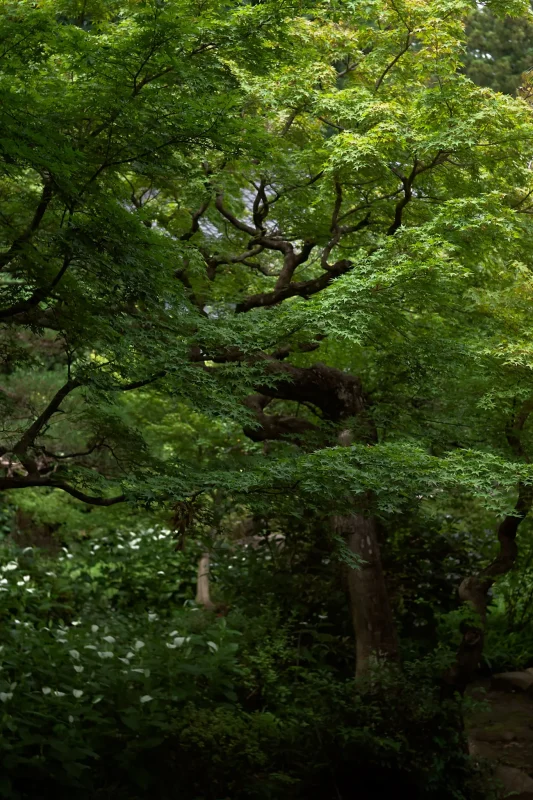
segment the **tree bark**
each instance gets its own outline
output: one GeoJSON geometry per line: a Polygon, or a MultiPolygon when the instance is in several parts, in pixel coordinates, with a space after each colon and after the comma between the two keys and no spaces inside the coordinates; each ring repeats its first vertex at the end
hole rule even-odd
{"type": "Polygon", "coordinates": [[[520,523],[525,519],[531,508],[533,500],[533,487],[521,483],[513,515],[507,515],[498,528],[499,551],[494,561],[477,575],[465,578],[459,588],[459,598],[477,614],[478,623],[464,622],[461,627],[462,638],[457,654],[455,662],[443,677],[442,692],[443,697],[451,697],[457,692],[463,695],[468,685],[474,678],[482,657],[483,652],[488,603],[488,593],[497,578],[509,572],[514,566],[518,553],[516,537],[520,523]]]}
{"type": "MultiPolygon", "coordinates": [[[[452,697],[458,692],[463,695],[467,686],[474,678],[483,654],[489,591],[498,577],[506,574],[512,569],[516,561],[518,553],[516,538],[519,526],[531,510],[533,503],[533,485],[520,482],[518,486],[518,495],[514,509],[514,513],[506,516],[498,528],[499,551],[495,559],[477,575],[465,578],[459,588],[459,598],[477,614],[478,619],[475,623],[464,621],[461,627],[462,640],[458,650],[455,662],[443,676],[441,691],[442,697],[452,697]]],[[[533,410],[533,397],[529,397],[520,407],[506,430],[506,438],[511,449],[519,460],[531,464],[531,460],[523,445],[521,436],[533,410]]]]}
{"type": "Polygon", "coordinates": [[[204,607],[206,610],[211,611],[215,610],[215,604],[211,601],[210,596],[209,571],[210,567],[210,556],[208,552],[204,552],[199,560],[197,578],[197,584],[196,603],[204,607]]]}
{"type": "MultiPolygon", "coordinates": [[[[339,424],[351,418],[358,422],[357,439],[372,444],[377,441],[377,434],[372,420],[365,409],[365,398],[359,378],[319,363],[308,369],[268,359],[269,371],[278,378],[274,386],[257,387],[260,393],[247,399],[247,406],[255,411],[259,426],[245,431],[250,438],[259,441],[281,438],[289,433],[298,435],[318,428],[299,418],[265,414],[264,407],[274,398],[308,403],[321,409],[324,419],[339,424]]],[[[398,643],[381,562],[376,520],[370,515],[353,512],[332,518],[333,527],[345,539],[350,550],[364,561],[359,569],[348,569],[348,583],[352,616],[356,638],[356,676],[364,675],[373,657],[390,660],[398,659],[398,643]]],[[[454,665],[443,675],[442,686],[443,697],[451,697],[458,691],[463,693],[475,674],[482,656],[489,591],[495,580],[513,567],[517,556],[516,535],[520,523],[527,515],[532,505],[533,487],[520,483],[518,499],[513,514],[505,518],[497,530],[501,549],[495,560],[477,575],[466,578],[460,586],[459,597],[478,614],[478,622],[464,622],[461,628],[462,639],[454,665]]],[[[519,437],[533,409],[533,397],[522,405],[507,433],[508,442],[519,459],[529,462],[519,437]]],[[[337,434],[337,444],[350,447],[355,436],[348,427],[337,434]]],[[[347,505],[353,507],[353,498],[347,496],[347,505]]]]}
{"type": "MultiPolygon", "coordinates": [[[[324,419],[339,425],[351,419],[356,427],[356,432],[347,427],[337,431],[337,444],[348,447],[356,439],[372,445],[377,441],[377,433],[372,418],[367,412],[362,384],[358,377],[320,363],[308,368],[299,367],[272,359],[267,362],[268,370],[277,380],[274,384],[257,387],[260,393],[249,397],[245,403],[255,412],[259,427],[245,429],[246,435],[257,441],[281,438],[289,433],[297,436],[311,431],[318,433],[318,427],[298,418],[269,414],[263,410],[271,400],[276,398],[310,404],[320,409],[324,419]]],[[[373,657],[385,660],[396,660],[398,656],[398,643],[381,561],[376,517],[354,511],[332,517],[332,527],[346,542],[351,551],[362,560],[361,566],[357,569],[348,568],[348,584],[352,619],[356,638],[356,678],[366,673],[373,657]]],[[[354,498],[347,494],[345,503],[350,510],[355,508],[354,498]]],[[[368,506],[368,497],[362,501],[368,506]]]]}
{"type": "Polygon", "coordinates": [[[356,641],[356,677],[360,677],[368,671],[373,658],[390,661],[397,660],[399,656],[397,636],[381,561],[376,518],[354,513],[349,515],[335,517],[333,522],[335,531],[344,537],[350,550],[363,561],[360,567],[355,569],[348,567],[348,586],[351,612],[356,641]]]}

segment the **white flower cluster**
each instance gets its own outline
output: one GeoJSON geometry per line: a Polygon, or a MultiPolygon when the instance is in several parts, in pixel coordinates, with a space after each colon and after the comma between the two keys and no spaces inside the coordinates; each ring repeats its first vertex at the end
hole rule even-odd
{"type": "MultiPolygon", "coordinates": [[[[0,572],[4,573],[5,577],[0,578],[0,591],[8,592],[8,591],[12,590],[13,586],[24,587],[25,591],[30,594],[34,593],[36,589],[30,585],[31,579],[31,575],[23,575],[22,577],[14,576],[17,579],[14,584],[10,584],[8,579],[5,575],[7,573],[15,572],[20,566],[16,560],[12,560],[7,563],[0,566],[0,572]]],[[[25,548],[24,553],[33,548],[25,548]]],[[[25,627],[29,627],[27,623],[25,627]]]]}

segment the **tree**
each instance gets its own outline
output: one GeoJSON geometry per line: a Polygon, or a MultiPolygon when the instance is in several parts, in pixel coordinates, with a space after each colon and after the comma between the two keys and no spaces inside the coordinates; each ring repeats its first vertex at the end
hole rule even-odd
{"type": "MultiPolygon", "coordinates": [[[[356,672],[364,674],[373,655],[396,659],[398,647],[380,555],[379,520],[407,507],[415,511],[436,492],[460,492],[515,521],[528,509],[516,507],[511,490],[531,484],[531,469],[509,445],[509,421],[531,393],[528,350],[517,333],[528,317],[515,287],[529,291],[529,208],[531,118],[525,103],[478,88],[459,73],[464,17],[473,7],[462,0],[374,0],[364,6],[345,2],[314,4],[283,20],[285,7],[214,4],[195,16],[193,3],[119,4],[114,21],[94,16],[85,29],[72,9],[58,24],[54,2],[30,11],[24,25],[54,32],[53,58],[30,38],[17,50],[19,24],[6,17],[14,71],[23,76],[4,90],[14,95],[5,156],[5,319],[10,331],[51,337],[66,381],[41,401],[33,422],[20,425],[20,401],[11,395],[13,415],[4,452],[6,471],[0,488],[55,487],[92,503],[179,501],[213,489],[246,500],[258,513],[272,502],[293,514],[326,510],[347,562],[358,655],[356,672]],[[146,387],[234,425],[239,422],[252,443],[239,454],[199,465],[154,457],[128,427],[123,393],[146,387]],[[93,437],[78,452],[52,447],[53,421],[59,410],[64,441],[93,437]],[[43,109],[25,118],[38,84],[52,88],[42,95],[43,109]],[[118,480],[122,468],[122,493],[107,496],[108,480],[118,480]],[[111,452],[112,462],[89,460],[102,450],[111,452]],[[73,400],[83,390],[84,406],[73,400]]],[[[10,346],[9,370],[23,363],[24,346],[10,346]]]]}
{"type": "Polygon", "coordinates": [[[488,87],[514,96],[522,82],[522,74],[533,67],[533,48],[531,44],[533,29],[530,8],[522,16],[514,17],[498,15],[485,4],[478,4],[476,9],[469,15],[466,31],[467,38],[463,69],[466,75],[478,85],[488,87]]]}
{"type": "MultiPolygon", "coordinates": [[[[375,3],[366,18],[360,10],[317,13],[313,23],[299,23],[304,46],[297,68],[250,82],[250,102],[246,125],[250,136],[262,122],[269,134],[267,147],[250,159],[212,161],[204,167],[209,186],[200,208],[206,222],[196,236],[210,285],[197,273],[184,273],[193,299],[227,325],[235,313],[234,330],[242,336],[253,328],[256,353],[238,343],[228,352],[204,351],[213,361],[262,367],[263,376],[244,403],[256,418],[245,430],[254,441],[288,440],[315,458],[295,457],[299,496],[307,504],[311,493],[339,506],[331,520],[362,567],[349,573],[358,652],[358,672],[366,670],[371,652],[396,657],[397,646],[380,559],[376,515],[398,503],[390,484],[405,482],[399,493],[424,497],[422,472],[430,462],[411,462],[413,439],[444,453],[473,444],[486,421],[468,415],[467,432],[461,432],[461,417],[479,393],[491,392],[501,366],[498,346],[487,347],[508,329],[499,309],[509,282],[520,279],[510,255],[528,252],[527,217],[520,216],[529,181],[530,116],[524,105],[482,91],[457,74],[465,4],[418,4],[375,3]],[[277,348],[266,349],[261,339],[269,329],[279,332],[277,348]],[[447,436],[428,429],[427,413],[449,429],[447,436]],[[354,453],[358,469],[346,469],[354,453]],[[471,360],[467,375],[463,363],[466,352],[471,360]],[[493,295],[490,307],[478,298],[493,295]],[[383,473],[373,472],[380,457],[383,473]],[[322,362],[307,354],[319,350],[322,362]],[[454,404],[442,401],[453,392],[454,404]]],[[[489,498],[496,475],[481,452],[472,456],[470,476],[464,474],[465,464],[450,458],[434,481],[442,486],[458,483],[489,498]]],[[[505,459],[500,418],[493,440],[481,436],[482,448],[493,445],[505,459]]],[[[510,371],[507,397],[523,392],[522,376],[510,371]]],[[[523,500],[510,515],[503,528],[517,528],[523,500]]],[[[510,461],[503,468],[513,485],[518,475],[510,461]]],[[[178,187],[160,201],[173,202],[186,189],[178,187]]]]}
{"type": "Polygon", "coordinates": [[[141,437],[127,426],[118,396],[160,381],[174,394],[196,395],[198,406],[210,406],[208,384],[190,364],[189,353],[198,315],[174,274],[200,217],[192,213],[189,231],[177,241],[152,228],[146,210],[171,176],[190,176],[206,151],[235,152],[242,145],[237,120],[243,92],[226,59],[265,69],[281,34],[284,4],[264,4],[254,9],[240,4],[179,2],[92,2],[49,0],[34,4],[4,3],[0,18],[2,50],[1,237],[1,310],[4,384],[0,395],[5,419],[1,449],[3,473],[0,488],[56,487],[85,502],[107,506],[125,499],[134,473],[158,470],[141,437]]]}

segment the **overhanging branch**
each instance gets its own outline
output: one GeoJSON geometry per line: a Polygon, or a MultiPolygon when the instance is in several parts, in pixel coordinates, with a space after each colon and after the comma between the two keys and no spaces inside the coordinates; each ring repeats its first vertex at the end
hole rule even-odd
{"type": "Polygon", "coordinates": [[[77,499],[88,504],[102,506],[111,506],[121,502],[125,502],[126,498],[123,494],[112,497],[102,497],[89,495],[82,491],[66,483],[59,481],[55,481],[48,478],[29,477],[27,478],[0,478],[0,491],[40,487],[60,489],[77,499]]]}

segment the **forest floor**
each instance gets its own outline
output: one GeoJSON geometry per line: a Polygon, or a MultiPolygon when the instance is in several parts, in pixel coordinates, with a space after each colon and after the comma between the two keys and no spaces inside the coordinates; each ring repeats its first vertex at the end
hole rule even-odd
{"type": "Polygon", "coordinates": [[[492,689],[489,680],[477,682],[470,692],[471,698],[481,702],[472,710],[466,721],[471,754],[483,759],[488,759],[492,762],[524,771],[533,777],[533,697],[523,692],[505,692],[492,689]]]}

